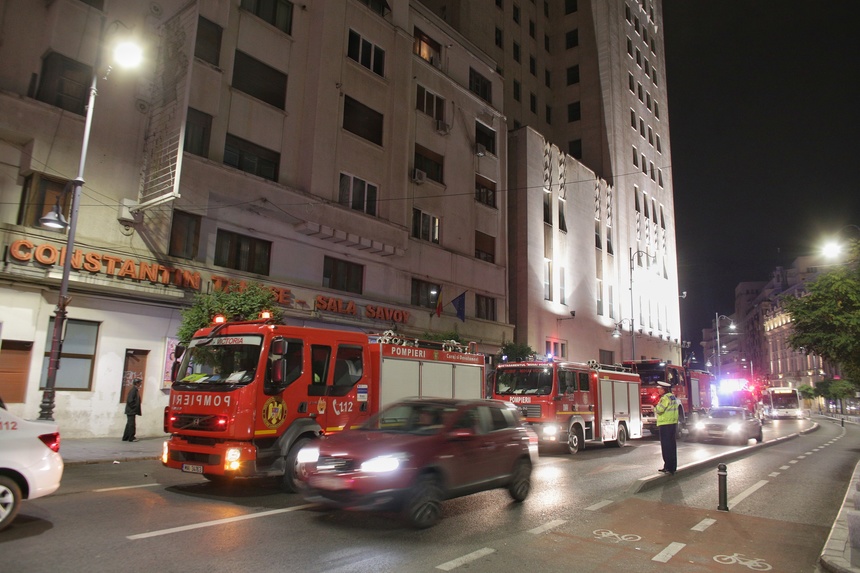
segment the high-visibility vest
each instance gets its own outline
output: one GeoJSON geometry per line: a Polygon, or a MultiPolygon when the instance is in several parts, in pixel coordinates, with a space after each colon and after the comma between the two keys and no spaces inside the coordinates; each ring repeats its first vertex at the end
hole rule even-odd
{"type": "Polygon", "coordinates": [[[662,396],[655,407],[657,426],[672,424],[677,424],[679,416],[678,412],[679,404],[678,399],[670,392],[668,392],[662,396]]]}

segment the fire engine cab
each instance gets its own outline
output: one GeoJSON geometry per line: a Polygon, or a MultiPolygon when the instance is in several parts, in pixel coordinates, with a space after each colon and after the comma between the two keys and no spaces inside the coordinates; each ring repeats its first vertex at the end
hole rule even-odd
{"type": "Polygon", "coordinates": [[[561,445],[572,454],[582,450],[586,443],[607,443],[619,447],[624,446],[628,438],[639,438],[643,434],[639,406],[640,378],[625,368],[598,364],[594,362],[582,363],[533,360],[525,362],[500,364],[494,374],[492,389],[493,398],[517,404],[527,422],[532,424],[542,445],[561,445]]]}
{"type": "Polygon", "coordinates": [[[428,342],[399,338],[390,332],[375,336],[356,332],[278,325],[261,320],[218,324],[198,331],[186,348],[178,349],[168,407],[165,411],[165,432],[171,434],[163,446],[162,463],[169,467],[201,475],[214,481],[245,477],[281,476],[284,489],[291,492],[302,486],[301,465],[296,459],[299,449],[311,439],[358,425],[385,405],[403,397],[420,396],[467,398],[483,398],[485,356],[474,352],[474,343],[466,349],[455,342],[428,342]]]}

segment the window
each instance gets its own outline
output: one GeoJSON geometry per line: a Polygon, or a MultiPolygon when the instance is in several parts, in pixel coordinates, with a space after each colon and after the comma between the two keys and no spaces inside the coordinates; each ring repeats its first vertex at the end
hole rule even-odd
{"type": "Polygon", "coordinates": [[[486,151],[495,155],[496,153],[496,132],[487,126],[476,120],[475,127],[475,137],[476,143],[485,147],[486,151]]]}
{"type": "Polygon", "coordinates": [[[558,206],[559,230],[563,232],[567,232],[565,212],[566,201],[562,198],[558,198],[558,206]]]}
{"type": "Polygon", "coordinates": [[[273,106],[281,110],[285,109],[285,101],[287,85],[287,75],[275,69],[244,53],[237,50],[235,56],[232,84],[234,88],[273,106]]]}
{"type": "Polygon", "coordinates": [[[343,128],[348,131],[357,135],[377,145],[382,145],[383,129],[383,122],[384,116],[380,113],[361,103],[349,96],[344,96],[343,128]]]}
{"type": "Polygon", "coordinates": [[[549,88],[551,87],[551,73],[549,69],[545,69],[545,86],[549,88]]]}
{"type": "Polygon", "coordinates": [[[45,57],[42,64],[42,71],[36,98],[38,100],[79,115],[85,115],[85,106],[88,100],[92,77],[92,68],[54,52],[45,57]]]}
{"type": "Polygon", "coordinates": [[[637,124],[637,116],[634,110],[630,108],[631,127],[636,130],[637,124]]]}
{"type": "MultiPolygon", "coordinates": [[[[55,390],[90,390],[96,353],[99,330],[99,323],[95,322],[72,319],[66,319],[64,324],[65,332],[61,349],[60,359],[62,366],[56,371],[55,390]]],[[[47,331],[46,348],[40,381],[40,389],[45,389],[55,319],[51,316],[47,331]]]]}
{"type": "Polygon", "coordinates": [[[534,39],[536,34],[536,30],[535,23],[533,20],[529,20],[529,33],[530,37],[534,39]]]}
{"type": "Polygon", "coordinates": [[[419,306],[436,310],[438,297],[441,295],[441,286],[439,285],[416,279],[412,279],[412,285],[411,304],[415,306],[419,306]]]}
{"type": "Polygon", "coordinates": [[[228,133],[225,141],[224,164],[237,168],[241,170],[277,182],[280,159],[280,154],[234,136],[228,133]]]}
{"type": "Polygon", "coordinates": [[[323,281],[322,286],[328,288],[358,294],[362,294],[363,290],[363,281],[364,267],[362,265],[326,256],[324,258],[323,281]]]}
{"type": "Polygon", "coordinates": [[[361,211],[372,216],[377,216],[377,207],[378,189],[377,185],[369,183],[359,178],[342,173],[340,174],[339,203],[354,210],[361,211]]]}
{"type": "Polygon", "coordinates": [[[595,217],[594,224],[595,248],[599,250],[602,250],[601,227],[600,220],[595,217]]]}
{"type": "Polygon", "coordinates": [[[633,57],[634,50],[633,45],[631,38],[627,37],[626,41],[627,51],[628,55],[632,57],[633,57]]]}
{"type": "Polygon", "coordinates": [[[546,123],[551,125],[552,121],[552,119],[551,114],[552,110],[551,106],[547,105],[545,107],[545,113],[546,123]]]}
{"type": "Polygon", "coordinates": [[[579,139],[568,141],[568,154],[577,159],[582,159],[583,154],[582,149],[582,141],[583,140],[579,139]]]}
{"type": "Polygon", "coordinates": [[[581,117],[581,102],[574,102],[569,104],[568,105],[568,122],[580,121],[581,117]]]}
{"type": "Polygon", "coordinates": [[[291,34],[293,15],[293,2],[286,0],[241,0],[241,7],[287,34],[291,34]]]}
{"type": "Polygon", "coordinates": [[[629,90],[633,93],[635,94],[635,83],[636,83],[633,75],[629,73],[628,76],[629,90]]]}
{"type": "Polygon", "coordinates": [[[428,213],[424,212],[417,208],[413,208],[412,227],[412,237],[436,244],[440,243],[440,222],[437,217],[428,213]]]}
{"type": "Polygon", "coordinates": [[[212,116],[192,108],[187,108],[186,125],[184,147],[184,151],[203,157],[208,157],[210,141],[212,120],[212,116]]]}
{"type": "Polygon", "coordinates": [[[536,76],[536,59],[532,56],[530,56],[529,60],[529,64],[530,72],[533,76],[536,76]]]}
{"type": "Polygon", "coordinates": [[[632,149],[633,163],[633,165],[637,167],[639,166],[639,155],[637,150],[634,146],[632,149]]]}
{"type": "Polygon", "coordinates": [[[495,45],[500,48],[503,48],[503,31],[497,27],[495,29],[495,45]]]}
{"type": "Polygon", "coordinates": [[[544,299],[552,301],[552,263],[551,259],[544,259],[544,299]]]}
{"type": "Polygon", "coordinates": [[[662,153],[661,139],[659,134],[657,134],[656,137],[656,148],[658,152],[662,153]]]}
{"type": "Polygon", "coordinates": [[[515,80],[514,79],[513,86],[513,97],[515,101],[521,101],[521,85],[519,81],[515,80]]]}
{"type": "Polygon", "coordinates": [[[445,110],[445,99],[428,90],[419,84],[417,86],[416,105],[416,109],[436,119],[441,121],[445,119],[444,108],[445,110]]]}
{"type": "Polygon", "coordinates": [[[198,25],[195,46],[195,57],[211,64],[219,67],[222,32],[222,28],[216,24],[207,19],[202,17],[198,17],[198,25]]]}
{"type": "Polygon", "coordinates": [[[217,232],[214,265],[242,271],[265,275],[269,274],[271,242],[220,229],[217,232]]]}
{"type": "Polygon", "coordinates": [[[579,65],[575,65],[567,68],[567,86],[577,84],[580,82],[580,72],[579,65]]]}
{"type": "Polygon", "coordinates": [[[490,207],[496,208],[496,183],[480,175],[476,175],[475,188],[475,199],[479,202],[490,207]]]}
{"type": "Polygon", "coordinates": [[[512,17],[514,22],[516,23],[520,23],[520,7],[515,4],[514,6],[513,4],[512,17]]]}
{"type": "Polygon", "coordinates": [[[639,120],[639,130],[641,137],[645,138],[645,125],[644,121],[641,117],[639,120]]]}
{"type": "Polygon", "coordinates": [[[513,60],[519,63],[521,60],[521,51],[520,46],[517,42],[513,42],[512,49],[513,60]]]}
{"type": "Polygon", "coordinates": [[[604,313],[603,288],[602,258],[603,257],[598,256],[596,260],[596,311],[598,315],[602,316],[604,313]]]}
{"type": "Polygon", "coordinates": [[[530,111],[533,113],[537,113],[537,97],[534,93],[530,93],[530,111]]]}
{"type": "Polygon", "coordinates": [[[551,52],[550,51],[550,39],[549,35],[545,34],[544,37],[544,48],[547,53],[551,52]]]}
{"type": "Polygon", "coordinates": [[[381,16],[385,16],[385,12],[389,9],[388,4],[386,0],[360,0],[358,1],[365,5],[373,11],[381,16]]]}
{"type": "Polygon", "coordinates": [[[559,300],[561,304],[567,306],[566,296],[565,277],[565,270],[563,267],[558,270],[560,270],[559,277],[560,295],[559,300]]]}
{"type": "Polygon", "coordinates": [[[174,209],[171,230],[168,254],[175,257],[186,259],[194,259],[197,255],[198,251],[201,220],[201,216],[174,209]]]}
{"type": "Polygon", "coordinates": [[[354,30],[349,31],[347,56],[380,76],[384,76],[385,51],[362,37],[354,30]]]}
{"type": "Polygon", "coordinates": [[[565,0],[565,14],[567,15],[576,12],[578,9],[578,4],[577,0],[565,0]]]}
{"type": "Polygon", "coordinates": [[[414,159],[414,167],[425,172],[426,176],[430,179],[439,183],[444,183],[443,176],[443,164],[444,160],[442,156],[423,147],[416,144],[414,159]]]}
{"type": "Polygon", "coordinates": [[[475,300],[476,310],[476,318],[493,321],[497,321],[496,310],[496,299],[478,294],[476,294],[475,300]]]}
{"type": "Polygon", "coordinates": [[[438,68],[441,64],[441,45],[437,42],[425,34],[416,27],[414,30],[413,51],[416,55],[438,68]]]}
{"type": "MultiPolygon", "coordinates": [[[[70,215],[72,193],[66,193],[67,186],[71,191],[71,183],[64,180],[50,178],[40,173],[33,173],[25,179],[19,212],[17,220],[18,225],[48,229],[40,224],[40,218],[51,212],[55,207],[59,206],[59,211],[68,222],[70,215]]],[[[64,233],[66,229],[56,229],[57,232],[64,233]]]]}
{"type": "Polygon", "coordinates": [[[492,104],[492,86],[490,81],[472,68],[470,68],[469,77],[469,90],[477,95],[485,101],[492,104]]]}
{"type": "Polygon", "coordinates": [[[567,32],[565,36],[565,41],[566,49],[571,49],[579,45],[578,30],[574,29],[567,32]]]}
{"type": "Polygon", "coordinates": [[[548,189],[544,189],[543,204],[543,219],[545,224],[549,225],[553,225],[552,214],[552,192],[548,189]]]}
{"type": "Polygon", "coordinates": [[[496,241],[495,237],[485,234],[479,231],[475,231],[475,258],[492,263],[495,263],[495,251],[496,241]]]}

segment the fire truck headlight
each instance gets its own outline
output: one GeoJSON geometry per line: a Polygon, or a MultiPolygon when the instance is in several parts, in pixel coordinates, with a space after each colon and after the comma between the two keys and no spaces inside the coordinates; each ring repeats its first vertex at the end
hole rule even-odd
{"type": "Polygon", "coordinates": [[[730,432],[737,433],[741,431],[742,427],[743,426],[739,423],[733,423],[728,425],[727,430],[730,432]]]}
{"type": "Polygon", "coordinates": [[[559,428],[554,425],[549,424],[542,427],[542,432],[545,437],[550,438],[555,437],[558,433],[559,428]]]}
{"type": "Polygon", "coordinates": [[[407,454],[399,453],[397,454],[389,454],[376,457],[366,461],[361,464],[361,471],[371,473],[385,473],[395,471],[408,460],[407,454]]]}
{"type": "Polygon", "coordinates": [[[226,452],[225,456],[225,460],[229,463],[234,462],[238,462],[241,456],[241,450],[238,448],[229,448],[226,452]]]}
{"type": "Polygon", "coordinates": [[[296,460],[298,463],[305,464],[312,464],[317,462],[319,458],[319,447],[313,445],[309,445],[304,447],[298,452],[296,460]]]}

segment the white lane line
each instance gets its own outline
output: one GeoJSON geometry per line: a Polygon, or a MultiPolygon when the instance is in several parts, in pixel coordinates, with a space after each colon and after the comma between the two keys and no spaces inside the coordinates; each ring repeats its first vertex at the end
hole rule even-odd
{"type": "Polygon", "coordinates": [[[549,522],[543,525],[533,529],[529,530],[529,533],[535,534],[539,534],[564,524],[566,520],[557,519],[549,522]]]}
{"type": "Polygon", "coordinates": [[[309,508],[314,506],[314,504],[307,504],[288,508],[267,511],[211,521],[194,524],[167,529],[153,531],[151,532],[126,536],[127,539],[132,540],[144,539],[196,529],[215,526],[225,524],[290,512],[309,508]]]}
{"type": "Polygon", "coordinates": [[[769,474],[769,477],[777,477],[782,472],[773,472],[769,474]]]}
{"type": "Polygon", "coordinates": [[[694,531],[705,531],[709,527],[717,521],[711,518],[705,518],[696,525],[690,529],[694,531]]]}
{"type": "Polygon", "coordinates": [[[676,554],[687,545],[685,544],[676,542],[672,542],[662,551],[651,559],[655,561],[666,563],[676,554]]]}
{"type": "Polygon", "coordinates": [[[798,460],[794,459],[796,460],[791,460],[790,459],[789,464],[794,464],[798,463],[798,460]]]}
{"type": "Polygon", "coordinates": [[[750,495],[768,483],[770,483],[766,480],[761,480],[752,486],[735,497],[728,501],[728,505],[729,509],[730,509],[742,501],[750,495]]]}
{"type": "Polygon", "coordinates": [[[448,562],[436,566],[436,569],[447,571],[450,571],[456,568],[486,556],[495,552],[495,550],[490,548],[484,548],[448,562]]]}
{"type": "Polygon", "coordinates": [[[786,466],[780,466],[779,470],[785,470],[790,469],[790,466],[784,465],[786,466]]]}
{"type": "Polygon", "coordinates": [[[592,511],[596,511],[614,502],[611,500],[604,500],[602,501],[585,508],[585,510],[592,511]]]}
{"type": "Polygon", "coordinates": [[[797,460],[804,459],[808,456],[804,455],[801,455],[797,456],[797,460]]]}
{"type": "Polygon", "coordinates": [[[144,484],[131,486],[127,486],[107,488],[103,488],[92,490],[92,491],[97,493],[123,490],[140,488],[151,487],[156,487],[161,484],[156,483],[151,484],[144,484]]]}

